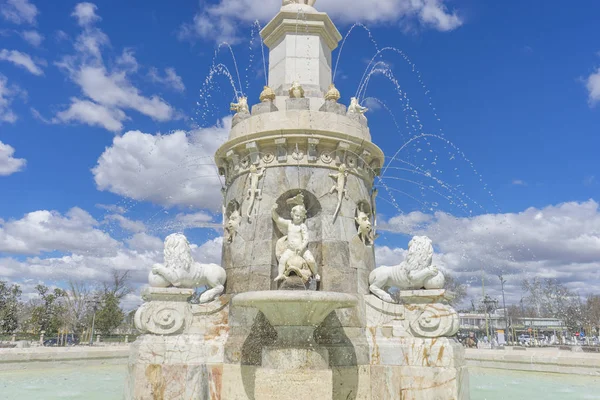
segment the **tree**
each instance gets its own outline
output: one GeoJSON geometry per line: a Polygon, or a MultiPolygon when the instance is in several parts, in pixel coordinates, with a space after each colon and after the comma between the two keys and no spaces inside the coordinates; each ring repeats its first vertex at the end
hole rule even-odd
{"type": "Polygon", "coordinates": [[[19,285],[13,284],[9,286],[7,282],[3,281],[0,281],[0,332],[11,333],[17,329],[19,321],[18,318],[18,314],[19,300],[22,293],[19,285]]]}
{"type": "Polygon", "coordinates": [[[102,299],[102,306],[96,314],[95,327],[103,334],[110,334],[115,329],[120,326],[125,316],[119,305],[120,302],[117,296],[113,293],[106,293],[102,299]]]}
{"type": "Polygon", "coordinates": [[[37,284],[36,289],[41,299],[39,303],[33,308],[31,318],[31,324],[36,331],[45,331],[47,335],[55,334],[66,325],[67,320],[66,315],[66,308],[63,303],[66,292],[60,288],[56,288],[52,291],[45,285],[37,284]]]}
{"type": "Polygon", "coordinates": [[[454,276],[447,272],[444,272],[445,280],[445,286],[446,290],[453,292],[455,297],[447,303],[453,306],[457,306],[463,302],[467,295],[467,285],[460,283],[454,276]]]}
{"type": "Polygon", "coordinates": [[[68,285],[69,287],[66,292],[65,305],[67,313],[68,324],[71,332],[82,332],[91,320],[91,309],[90,305],[93,292],[92,288],[89,284],[82,282],[69,281],[68,285]]]}

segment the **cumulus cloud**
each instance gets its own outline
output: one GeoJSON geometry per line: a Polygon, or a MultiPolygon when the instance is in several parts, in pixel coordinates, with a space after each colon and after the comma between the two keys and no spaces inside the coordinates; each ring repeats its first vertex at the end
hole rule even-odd
{"type": "Polygon", "coordinates": [[[35,24],[38,11],[37,7],[29,2],[28,0],[4,0],[0,5],[0,12],[5,19],[16,24],[35,24]]]}
{"type": "Polygon", "coordinates": [[[35,75],[40,76],[44,74],[44,72],[28,54],[24,53],[14,50],[0,49],[0,60],[8,61],[26,70],[35,75]]]}
{"type": "Polygon", "coordinates": [[[84,29],[77,38],[74,45],[76,54],[64,57],[57,65],[65,71],[73,82],[79,87],[86,98],[72,98],[68,108],[57,113],[52,122],[79,122],[94,126],[99,126],[113,132],[117,132],[123,130],[123,122],[129,118],[124,110],[134,110],[157,121],[167,121],[176,117],[175,110],[166,102],[155,94],[149,97],[142,94],[140,90],[132,84],[129,75],[137,71],[138,64],[131,49],[125,49],[121,55],[116,58],[113,69],[106,68],[102,55],[102,49],[110,44],[109,38],[101,30],[94,26],[95,22],[99,21],[100,17],[96,15],[96,5],[89,3],[79,3],[72,15],[77,18],[79,24],[84,29]]]}
{"type": "Polygon", "coordinates": [[[590,74],[586,80],[586,87],[588,91],[588,102],[590,106],[595,106],[600,100],[600,67],[594,73],[590,74]]]}
{"type": "Polygon", "coordinates": [[[165,75],[161,76],[157,68],[151,68],[148,74],[151,81],[164,85],[168,88],[179,92],[183,92],[185,90],[185,86],[182,79],[176,72],[174,68],[165,68],[165,75]]]}
{"type": "MultiPolygon", "coordinates": [[[[14,148],[0,141],[0,176],[7,176],[12,174],[21,170],[25,167],[26,163],[26,159],[14,158],[13,155],[15,151],[14,148]]],[[[1,117],[1,111],[0,113],[0,119],[1,117]]]]}
{"type": "MultiPolygon", "coordinates": [[[[422,215],[418,212],[394,218],[382,225],[382,229],[408,235],[427,235],[434,241],[439,264],[448,269],[465,281],[474,283],[473,290],[477,291],[481,281],[480,272],[482,268],[493,293],[499,294],[497,273],[502,273],[509,282],[508,290],[511,295],[518,296],[520,282],[525,278],[538,277],[556,279],[583,295],[600,291],[600,210],[597,202],[591,200],[583,202],[568,202],[539,209],[533,207],[519,213],[486,214],[468,218],[457,218],[445,213],[439,212],[432,215],[422,215]]],[[[395,254],[401,256],[403,249],[378,249],[377,253],[387,262],[395,254]]]]}
{"type": "Polygon", "coordinates": [[[30,44],[35,47],[39,47],[43,41],[45,37],[38,32],[34,30],[28,30],[26,31],[21,32],[21,37],[30,44]]]}
{"type": "Polygon", "coordinates": [[[15,85],[9,86],[7,78],[4,75],[0,74],[0,123],[3,122],[13,123],[16,122],[17,118],[16,114],[12,111],[10,107],[13,99],[15,95],[21,91],[15,85]]]}
{"type": "Polygon", "coordinates": [[[200,208],[220,211],[221,198],[220,189],[221,184],[213,159],[214,151],[225,141],[231,125],[231,118],[229,117],[214,127],[195,130],[190,132],[178,131],[164,135],[154,135],[136,131],[130,131],[113,139],[112,146],[108,147],[100,157],[97,164],[92,170],[98,190],[105,190],[138,200],[149,201],[167,207],[175,206],[200,208]]]}
{"type": "MultiPolygon", "coordinates": [[[[455,29],[463,23],[462,19],[456,12],[448,10],[445,0],[366,0],[355,2],[350,6],[347,0],[330,0],[317,2],[315,7],[320,11],[327,12],[337,22],[345,23],[364,22],[374,24],[387,24],[394,23],[411,24],[415,23],[441,31],[447,31],[455,29]]],[[[281,0],[264,0],[258,8],[254,0],[221,0],[218,4],[206,6],[202,11],[195,15],[193,22],[185,25],[181,28],[180,37],[185,38],[197,36],[207,39],[232,42],[237,40],[237,28],[240,22],[251,24],[255,19],[264,22],[269,21],[277,12],[281,5],[281,0]]]]}

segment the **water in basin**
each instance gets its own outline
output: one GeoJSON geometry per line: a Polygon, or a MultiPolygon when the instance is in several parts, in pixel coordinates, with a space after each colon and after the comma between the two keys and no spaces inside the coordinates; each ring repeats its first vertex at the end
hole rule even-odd
{"type": "MultiPolygon", "coordinates": [[[[86,367],[52,367],[50,364],[46,370],[0,371],[0,400],[28,399],[45,400],[74,399],[79,400],[118,400],[122,399],[127,369],[125,365],[94,366],[86,367]]],[[[469,368],[470,378],[471,400],[502,400],[506,399],[517,400],[588,400],[600,399],[600,377],[552,374],[473,368],[469,368]]]]}

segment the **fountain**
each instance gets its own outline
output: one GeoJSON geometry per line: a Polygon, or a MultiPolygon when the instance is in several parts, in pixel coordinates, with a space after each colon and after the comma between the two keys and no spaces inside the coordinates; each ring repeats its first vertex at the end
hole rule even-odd
{"type": "Polygon", "coordinates": [[[315,0],[284,1],[278,14],[260,32],[269,51],[269,79],[256,105],[243,96],[230,106],[235,113],[228,141],[217,150],[214,158],[224,181],[223,220],[225,236],[221,265],[195,263],[184,235],[170,235],[165,242],[165,263],[153,266],[143,295],[145,302],[136,313],[135,324],[143,333],[131,347],[126,399],[220,398],[225,399],[469,399],[468,380],[463,348],[452,337],[458,329],[458,314],[446,303],[452,294],[444,290],[444,276],[432,263],[433,247],[428,237],[413,237],[406,259],[400,266],[375,268],[374,243],[377,237],[374,182],[384,162],[384,153],[372,142],[365,111],[358,97],[352,97],[348,107],[338,102],[342,96],[332,83],[331,53],[342,37],[327,14],[314,9],[315,0]],[[198,305],[189,303],[196,287],[208,286],[198,305]],[[395,300],[387,290],[391,286],[400,289],[395,300]]]}

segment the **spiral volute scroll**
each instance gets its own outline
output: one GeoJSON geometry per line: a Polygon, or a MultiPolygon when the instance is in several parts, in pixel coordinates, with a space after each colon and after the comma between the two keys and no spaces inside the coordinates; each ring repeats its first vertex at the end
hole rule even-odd
{"type": "Polygon", "coordinates": [[[142,305],[137,311],[135,315],[135,325],[140,331],[150,333],[161,335],[168,335],[180,333],[186,325],[187,320],[186,316],[189,312],[187,304],[168,302],[150,302],[142,305]]]}
{"type": "Polygon", "coordinates": [[[414,336],[431,338],[435,337],[452,336],[458,331],[459,325],[459,318],[457,313],[452,307],[441,304],[429,304],[424,307],[421,312],[410,324],[410,329],[414,336]]]}

